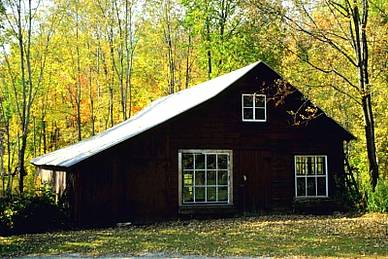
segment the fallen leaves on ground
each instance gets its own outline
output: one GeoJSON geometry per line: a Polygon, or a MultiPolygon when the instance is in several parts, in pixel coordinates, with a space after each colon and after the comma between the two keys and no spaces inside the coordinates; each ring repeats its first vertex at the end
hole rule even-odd
{"type": "Polygon", "coordinates": [[[122,228],[97,229],[4,237],[0,237],[0,256],[42,255],[75,254],[92,256],[105,255],[146,255],[155,254],[169,256],[177,255],[238,256],[346,256],[354,257],[361,256],[388,256],[388,214],[366,214],[362,216],[339,215],[331,216],[275,215],[271,216],[244,217],[221,219],[174,221],[142,226],[133,226],[122,228]]]}

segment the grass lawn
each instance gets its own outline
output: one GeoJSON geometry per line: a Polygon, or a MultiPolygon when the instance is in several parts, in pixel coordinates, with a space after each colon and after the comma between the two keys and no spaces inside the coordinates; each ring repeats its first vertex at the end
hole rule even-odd
{"type": "Polygon", "coordinates": [[[337,216],[300,216],[294,215],[247,217],[224,219],[175,221],[145,226],[133,226],[129,227],[85,230],[23,235],[7,237],[0,237],[0,257],[5,257],[31,255],[61,255],[78,254],[84,256],[97,256],[101,255],[116,256],[145,255],[156,254],[164,256],[200,255],[215,256],[308,256],[357,257],[361,256],[376,257],[388,257],[388,214],[367,214],[362,216],[353,217],[341,215],[337,216]]]}

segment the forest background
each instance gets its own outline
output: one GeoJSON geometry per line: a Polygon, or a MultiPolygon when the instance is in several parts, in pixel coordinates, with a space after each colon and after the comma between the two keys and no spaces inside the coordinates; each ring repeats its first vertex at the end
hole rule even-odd
{"type": "Polygon", "coordinates": [[[266,0],[69,0],[1,0],[0,8],[0,196],[26,191],[33,192],[38,187],[36,170],[29,162],[32,158],[90,137],[132,116],[153,100],[189,87],[259,60],[264,61],[297,87],[316,104],[357,137],[346,148],[350,167],[362,192],[376,185],[377,175],[381,179],[388,178],[388,70],[388,5],[386,0],[321,0],[317,1],[299,0],[294,1],[266,0]]]}

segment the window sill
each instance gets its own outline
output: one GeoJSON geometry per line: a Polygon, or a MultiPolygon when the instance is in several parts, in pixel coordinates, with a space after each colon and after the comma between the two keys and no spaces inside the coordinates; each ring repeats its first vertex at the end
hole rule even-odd
{"type": "Polygon", "coordinates": [[[194,203],[192,204],[182,204],[181,203],[180,208],[212,208],[229,207],[233,207],[233,204],[231,203],[194,203]]]}
{"type": "Polygon", "coordinates": [[[242,122],[265,122],[268,120],[264,119],[266,120],[261,120],[247,119],[242,119],[242,122]]]}
{"type": "Polygon", "coordinates": [[[301,213],[314,214],[330,214],[334,212],[335,211],[341,210],[343,206],[340,202],[332,198],[328,197],[323,197],[321,198],[296,198],[293,203],[293,207],[295,212],[301,213]]]}
{"type": "Polygon", "coordinates": [[[295,200],[298,201],[312,200],[323,199],[329,199],[329,196],[305,196],[301,197],[295,197],[295,200]]]}
{"type": "Polygon", "coordinates": [[[235,212],[235,208],[233,204],[187,204],[183,205],[180,205],[178,211],[179,214],[204,214],[202,215],[209,214],[227,213],[231,213],[235,212]]]}

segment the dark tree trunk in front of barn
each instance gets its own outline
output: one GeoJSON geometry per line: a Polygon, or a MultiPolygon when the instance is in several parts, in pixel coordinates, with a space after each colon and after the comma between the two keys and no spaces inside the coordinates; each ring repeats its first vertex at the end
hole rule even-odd
{"type": "Polygon", "coordinates": [[[365,124],[365,133],[367,145],[368,160],[369,162],[370,180],[373,191],[376,186],[379,175],[378,169],[376,145],[375,144],[375,127],[371,101],[371,91],[369,82],[368,59],[368,42],[366,33],[366,29],[368,16],[368,0],[362,0],[363,17],[360,20],[360,12],[358,9],[357,5],[354,6],[352,16],[355,29],[355,33],[356,43],[355,47],[358,63],[359,88],[361,89],[363,94],[362,99],[362,106],[364,114],[365,124]]]}

